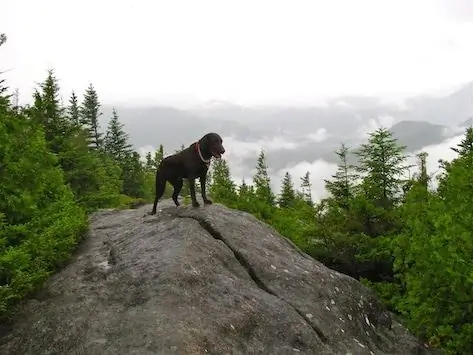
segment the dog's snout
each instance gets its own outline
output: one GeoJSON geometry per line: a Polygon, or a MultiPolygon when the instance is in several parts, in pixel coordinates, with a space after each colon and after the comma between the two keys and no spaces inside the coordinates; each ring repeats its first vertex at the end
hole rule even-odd
{"type": "Polygon", "coordinates": [[[224,154],[225,153],[225,149],[222,145],[221,150],[221,154],[224,154]]]}

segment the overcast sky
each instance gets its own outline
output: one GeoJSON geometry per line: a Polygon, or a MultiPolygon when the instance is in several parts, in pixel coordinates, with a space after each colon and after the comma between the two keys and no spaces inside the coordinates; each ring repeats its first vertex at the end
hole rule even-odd
{"type": "Polygon", "coordinates": [[[1,69],[8,70],[7,77],[10,86],[20,88],[21,101],[28,100],[35,81],[43,80],[48,68],[55,68],[65,95],[73,89],[82,92],[90,81],[95,85],[104,103],[131,102],[140,103],[176,100],[192,102],[216,99],[246,104],[310,102],[316,98],[345,94],[407,95],[440,89],[473,80],[473,0],[310,0],[306,1],[248,0],[225,1],[221,0],[124,1],[88,0],[2,0],[0,15],[0,31],[8,35],[8,43],[1,50],[1,69]]]}

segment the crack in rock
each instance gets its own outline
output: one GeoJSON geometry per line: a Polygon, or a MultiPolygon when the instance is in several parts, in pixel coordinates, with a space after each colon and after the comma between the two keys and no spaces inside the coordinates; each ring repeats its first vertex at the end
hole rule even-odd
{"type": "Polygon", "coordinates": [[[187,218],[192,219],[198,222],[202,228],[208,232],[213,238],[222,241],[230,250],[234,255],[237,261],[242,265],[249,275],[250,277],[260,289],[276,297],[288,305],[298,313],[307,324],[311,327],[321,340],[324,343],[328,341],[328,340],[324,333],[315,325],[311,323],[304,313],[299,310],[284,299],[269,289],[263,282],[256,274],[256,273],[249,263],[242,254],[230,246],[224,239],[221,233],[214,228],[212,226],[209,222],[204,219],[197,216],[191,216],[175,216],[178,218],[187,218]]]}

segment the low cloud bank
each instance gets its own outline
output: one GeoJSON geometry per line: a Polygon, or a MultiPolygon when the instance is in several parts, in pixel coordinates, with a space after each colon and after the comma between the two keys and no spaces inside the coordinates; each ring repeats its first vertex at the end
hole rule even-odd
{"type": "MultiPolygon", "coordinates": [[[[239,185],[244,178],[248,184],[252,184],[252,179],[257,169],[253,166],[246,166],[243,161],[249,157],[257,157],[262,148],[266,151],[267,158],[281,150],[290,150],[297,149],[300,143],[288,140],[280,136],[276,136],[271,138],[263,138],[258,141],[250,142],[239,141],[231,137],[224,137],[224,143],[226,150],[225,158],[229,165],[234,182],[239,185]]],[[[301,180],[307,171],[310,172],[312,187],[312,194],[314,201],[319,201],[328,195],[325,189],[325,179],[330,179],[337,169],[337,165],[320,159],[311,162],[307,161],[296,162],[287,166],[288,167],[276,171],[269,166],[268,170],[271,180],[272,187],[274,192],[279,193],[282,180],[286,171],[290,173],[293,178],[295,188],[299,189],[301,180]]],[[[448,139],[439,144],[427,146],[415,152],[409,154],[407,161],[408,164],[417,164],[417,159],[416,154],[423,151],[428,153],[427,162],[427,167],[428,173],[435,177],[440,173],[438,160],[441,159],[450,161],[456,157],[456,153],[450,148],[457,146],[464,137],[464,133],[448,139]]],[[[383,123],[385,124],[393,118],[386,118],[379,120],[373,120],[371,127],[366,131],[372,131],[373,126],[383,123]]],[[[151,146],[145,146],[138,149],[143,158],[149,150],[154,152],[155,148],[151,146]]],[[[324,130],[313,133],[314,137],[318,135],[319,139],[328,133],[324,130]]],[[[412,174],[418,171],[414,166],[409,173],[412,174]]],[[[431,185],[436,188],[436,182],[434,178],[431,185]]],[[[410,174],[406,172],[406,177],[410,174]]]]}

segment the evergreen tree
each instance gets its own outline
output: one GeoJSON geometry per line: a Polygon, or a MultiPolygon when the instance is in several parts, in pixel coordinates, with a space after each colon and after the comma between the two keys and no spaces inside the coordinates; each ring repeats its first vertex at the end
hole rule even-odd
{"type": "Polygon", "coordinates": [[[422,152],[418,154],[417,153],[419,169],[419,174],[415,176],[415,178],[419,184],[425,188],[427,190],[430,179],[430,177],[427,171],[427,165],[426,161],[428,154],[427,152],[422,152]]]}
{"type": "Polygon", "coordinates": [[[335,151],[339,161],[338,165],[338,169],[334,176],[332,175],[333,180],[328,180],[324,179],[326,189],[330,194],[336,205],[342,208],[347,209],[349,206],[350,200],[353,198],[356,181],[358,175],[353,172],[354,168],[353,165],[349,164],[347,158],[350,149],[344,144],[342,143],[340,148],[335,151]]]}
{"type": "Polygon", "coordinates": [[[355,152],[359,159],[359,163],[356,170],[363,175],[362,189],[366,197],[376,206],[384,208],[394,206],[400,201],[402,188],[405,179],[402,177],[411,166],[404,165],[406,158],[404,151],[406,147],[399,144],[390,131],[383,128],[381,128],[370,134],[368,143],[362,144],[360,149],[355,152]]]}
{"type": "Polygon", "coordinates": [[[0,315],[4,316],[16,303],[37,290],[58,265],[65,262],[87,228],[87,219],[83,210],[78,207],[69,188],[64,182],[62,172],[57,163],[57,156],[51,152],[45,139],[43,126],[26,117],[23,110],[13,111],[10,106],[8,97],[0,94],[0,249],[0,315]]]}
{"type": "Polygon", "coordinates": [[[83,102],[80,108],[80,122],[86,130],[88,134],[88,138],[89,146],[93,149],[98,149],[102,148],[103,139],[102,138],[103,135],[100,131],[99,118],[102,114],[100,111],[101,105],[98,98],[98,95],[91,83],[88,87],[85,93],[83,102]]]}
{"type": "MultiPolygon", "coordinates": [[[[7,88],[5,83],[5,79],[1,78],[0,79],[0,105],[7,107],[9,104],[10,106],[9,95],[6,94],[7,88]]],[[[0,33],[0,47],[5,43],[7,39],[5,34],[4,33],[0,33]]]]}
{"type": "Polygon", "coordinates": [[[122,166],[123,172],[122,176],[123,184],[123,194],[133,197],[140,197],[140,198],[145,196],[144,188],[143,188],[145,180],[145,171],[143,166],[140,160],[140,156],[138,152],[133,151],[133,152],[125,156],[124,160],[124,164],[122,166]]]}
{"type": "Polygon", "coordinates": [[[163,159],[164,157],[164,149],[162,144],[161,143],[156,151],[155,150],[154,159],[155,168],[156,170],[163,159]]]}
{"type": "Polygon", "coordinates": [[[109,121],[107,130],[106,135],[104,141],[104,151],[111,157],[121,165],[132,153],[132,146],[129,142],[128,134],[124,130],[124,125],[119,122],[119,118],[117,112],[114,107],[112,110],[112,117],[109,121]]]}
{"type": "Polygon", "coordinates": [[[147,152],[145,158],[145,170],[148,172],[153,172],[153,171],[155,168],[155,162],[152,156],[151,152],[147,152]]]}
{"type": "Polygon", "coordinates": [[[312,191],[312,187],[310,179],[310,173],[308,170],[303,177],[301,179],[301,187],[302,199],[307,202],[310,206],[313,206],[312,194],[311,189],[312,191]]]}
{"type": "Polygon", "coordinates": [[[29,111],[35,123],[41,124],[44,128],[46,139],[51,150],[56,154],[60,152],[65,139],[68,136],[70,127],[64,116],[64,108],[61,107],[59,103],[59,86],[53,70],[52,69],[47,71],[48,73],[46,80],[40,84],[40,90],[35,90],[34,95],[34,105],[29,111]]]}
{"type": "Polygon", "coordinates": [[[281,187],[281,192],[278,203],[281,208],[287,208],[293,205],[295,201],[296,197],[296,193],[294,189],[292,178],[292,176],[288,173],[290,172],[286,172],[283,179],[281,187]]]}
{"type": "Polygon", "coordinates": [[[215,161],[213,166],[212,173],[211,177],[212,183],[209,190],[210,195],[218,202],[225,202],[228,204],[233,204],[236,200],[237,196],[236,191],[236,187],[231,177],[230,170],[226,160],[222,158],[215,161]]]}
{"type": "Polygon", "coordinates": [[[271,206],[273,206],[275,202],[275,197],[271,189],[270,182],[270,177],[269,177],[265,154],[262,149],[258,157],[256,170],[257,170],[255,175],[253,178],[255,189],[255,194],[257,198],[271,206]]]}
{"type": "Polygon", "coordinates": [[[473,315],[471,292],[473,288],[473,279],[471,278],[473,245],[472,238],[473,233],[471,201],[473,200],[473,172],[468,160],[459,153],[469,145],[462,142],[456,148],[460,155],[450,163],[447,170],[440,180],[437,193],[429,193],[420,182],[412,188],[403,207],[404,231],[397,237],[393,246],[397,276],[402,282],[404,292],[401,299],[398,295],[397,309],[406,317],[407,325],[419,336],[428,340],[433,346],[439,346],[448,354],[469,354],[473,340],[473,329],[472,325],[473,315]]]}
{"type": "Polygon", "coordinates": [[[454,151],[459,154],[460,157],[470,157],[470,159],[473,155],[473,127],[468,127],[466,130],[465,135],[461,142],[459,143],[457,147],[450,148],[454,151]]]}
{"type": "Polygon", "coordinates": [[[75,127],[80,127],[80,113],[79,108],[78,99],[74,91],[73,90],[69,101],[68,114],[68,118],[71,124],[75,127]]]}

